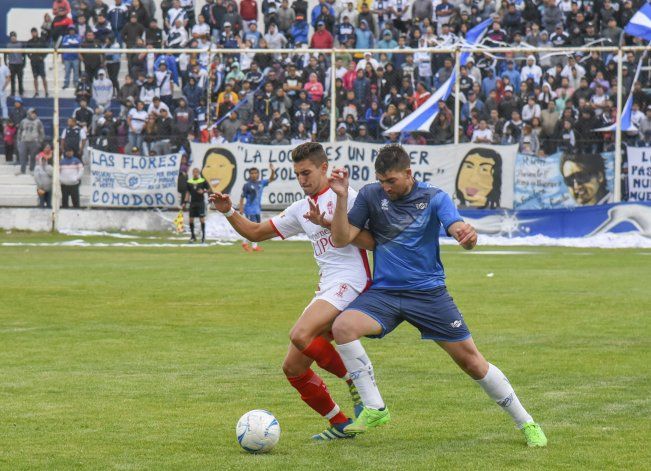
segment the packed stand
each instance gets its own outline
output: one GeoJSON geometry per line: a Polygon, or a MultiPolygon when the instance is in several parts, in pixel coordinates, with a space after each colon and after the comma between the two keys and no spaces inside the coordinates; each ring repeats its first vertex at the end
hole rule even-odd
{"type": "MultiPolygon", "coordinates": [[[[322,1],[309,9],[306,1],[209,0],[200,9],[190,0],[115,0],[110,6],[102,0],[58,1],[26,43],[11,35],[11,45],[33,47],[53,45],[59,48],[64,67],[63,88],[74,87],[78,106],[62,132],[62,152],[71,148],[75,157],[81,159],[85,143],[101,149],[146,155],[189,149],[189,141],[286,145],[312,140],[330,140],[331,86],[330,54],[301,54],[301,48],[327,49],[333,47],[348,50],[337,54],[335,62],[335,141],[398,142],[413,144],[447,144],[454,140],[454,96],[439,104],[439,111],[428,133],[386,133],[421,105],[454,73],[454,55],[424,52],[423,47],[450,47],[458,43],[469,29],[488,18],[494,19],[483,41],[483,46],[508,46],[523,49],[514,53],[475,53],[460,70],[460,137],[462,142],[518,144],[521,152],[541,156],[560,151],[591,153],[613,150],[615,132],[594,132],[613,123],[616,116],[617,64],[613,53],[570,53],[576,47],[605,45],[634,44],[635,39],[622,35],[622,28],[642,5],[641,0],[620,2],[611,0],[520,2],[425,0],[375,0],[371,2],[322,1]],[[128,53],[133,48],[189,48],[197,51],[187,54],[128,53]],[[67,48],[104,48],[103,54],[65,53],[67,48]],[[558,52],[532,54],[528,46],[559,48],[558,52]],[[371,47],[397,51],[373,55],[365,51],[371,47]],[[241,49],[240,53],[213,53],[220,48],[241,49]],[[264,49],[287,49],[287,53],[263,53],[264,49]],[[162,9],[163,25],[156,20],[156,8],[162,9]],[[126,53],[126,71],[121,60],[126,53]]],[[[622,133],[627,144],[651,145],[651,100],[642,85],[650,83],[648,70],[633,82],[639,56],[629,52],[623,61],[623,94],[633,89],[632,121],[639,131],[622,133]]],[[[43,54],[7,54],[0,79],[11,83],[11,94],[21,96],[24,64],[30,60],[37,94],[39,77],[47,95],[43,54]]],[[[35,167],[34,148],[24,145],[19,159],[35,167]]],[[[21,121],[9,116],[5,104],[2,116],[20,131],[21,121]]],[[[11,147],[12,136],[4,138],[11,147]]]]}

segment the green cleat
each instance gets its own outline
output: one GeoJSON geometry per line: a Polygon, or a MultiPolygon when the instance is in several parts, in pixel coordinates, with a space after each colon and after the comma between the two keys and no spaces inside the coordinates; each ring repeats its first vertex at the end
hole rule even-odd
{"type": "Polygon", "coordinates": [[[524,425],[521,429],[526,439],[527,446],[532,447],[545,447],[548,441],[542,429],[536,422],[531,422],[524,425]]]}
{"type": "Polygon", "coordinates": [[[312,436],[312,439],[320,442],[325,441],[329,441],[341,439],[347,439],[354,438],[354,435],[347,434],[343,431],[346,426],[351,424],[353,422],[349,419],[348,421],[340,424],[336,424],[332,426],[320,433],[312,436]]]}
{"type": "Polygon", "coordinates": [[[390,414],[388,408],[380,410],[364,407],[360,415],[349,425],[342,430],[347,434],[354,435],[366,432],[368,428],[373,428],[388,423],[390,420],[390,414]]]}
{"type": "Polygon", "coordinates": [[[355,418],[359,417],[364,408],[362,400],[356,387],[351,380],[348,384],[349,390],[354,407],[354,412],[355,418]]]}

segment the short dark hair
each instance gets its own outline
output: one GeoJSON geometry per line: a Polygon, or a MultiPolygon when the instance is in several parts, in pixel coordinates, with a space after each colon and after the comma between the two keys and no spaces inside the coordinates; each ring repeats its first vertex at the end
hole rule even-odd
{"type": "Polygon", "coordinates": [[[381,148],[377,156],[375,163],[375,171],[379,174],[385,174],[389,171],[395,170],[398,171],[409,169],[410,165],[410,158],[408,154],[402,146],[398,144],[390,144],[381,148]]]}
{"type": "Polygon", "coordinates": [[[598,154],[581,153],[577,154],[565,153],[561,156],[560,167],[561,174],[564,178],[563,167],[566,162],[572,162],[578,165],[583,171],[597,177],[600,173],[603,178],[596,195],[597,199],[599,200],[603,199],[608,192],[605,163],[603,158],[598,154]]]}
{"type": "Polygon", "coordinates": [[[319,166],[328,160],[326,153],[322,145],[317,142],[307,142],[297,146],[297,147],[293,149],[291,154],[293,162],[297,163],[305,160],[309,160],[317,166],[319,166]]]}

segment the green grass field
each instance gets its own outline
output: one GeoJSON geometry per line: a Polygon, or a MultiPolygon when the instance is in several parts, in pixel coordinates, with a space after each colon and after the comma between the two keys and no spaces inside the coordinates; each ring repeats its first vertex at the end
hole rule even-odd
{"type": "MultiPolygon", "coordinates": [[[[307,242],[271,242],[261,254],[244,254],[239,246],[201,248],[0,246],[0,469],[284,469],[366,469],[649,469],[651,465],[650,295],[651,251],[541,248],[501,248],[523,254],[480,253],[501,249],[489,246],[470,254],[451,246],[442,248],[451,289],[484,355],[508,375],[525,406],[544,427],[550,442],[547,449],[528,449],[507,416],[431,342],[419,340],[417,330],[405,324],[384,340],[365,340],[383,394],[392,411],[393,423],[350,441],[314,445],[309,438],[326,424],[302,403],[280,370],[290,327],[310,298],[316,283],[316,271],[307,242]],[[279,419],[283,434],[277,447],[269,455],[248,455],[237,446],[234,429],[240,415],[253,408],[269,408],[279,419]]],[[[0,243],[62,241],[81,237],[0,233],[0,243]]],[[[323,373],[332,393],[347,410],[351,408],[343,382],[323,373]]],[[[86,241],[110,241],[85,236],[86,241]]]]}

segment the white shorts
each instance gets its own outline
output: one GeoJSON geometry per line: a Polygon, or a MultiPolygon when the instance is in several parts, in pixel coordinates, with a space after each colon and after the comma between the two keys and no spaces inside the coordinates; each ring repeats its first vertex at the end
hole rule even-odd
{"type": "Polygon", "coordinates": [[[344,311],[348,305],[358,297],[361,292],[357,290],[351,285],[347,283],[339,283],[321,289],[315,292],[315,296],[310,304],[317,300],[323,300],[329,303],[335,307],[340,311],[344,311]]]}

